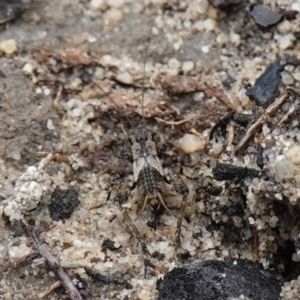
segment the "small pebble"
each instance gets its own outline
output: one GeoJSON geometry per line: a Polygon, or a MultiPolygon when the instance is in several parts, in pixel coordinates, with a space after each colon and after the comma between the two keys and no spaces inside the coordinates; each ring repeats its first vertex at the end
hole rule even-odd
{"type": "Polygon", "coordinates": [[[32,74],[33,70],[33,68],[32,64],[28,63],[25,63],[25,64],[22,69],[25,73],[30,74],[32,74]]]}
{"type": "Polygon", "coordinates": [[[9,255],[11,259],[15,259],[20,258],[29,254],[31,250],[32,249],[28,247],[24,244],[22,244],[18,246],[14,246],[9,249],[9,255]]]}
{"type": "Polygon", "coordinates": [[[182,67],[183,72],[186,73],[187,73],[194,69],[194,62],[192,61],[185,61],[187,62],[183,62],[182,67]]]}
{"type": "Polygon", "coordinates": [[[300,1],[297,1],[291,4],[291,10],[294,10],[300,12],[300,1]]]}
{"type": "Polygon", "coordinates": [[[212,156],[217,158],[221,153],[223,150],[223,143],[219,142],[220,143],[213,143],[212,147],[210,152],[212,156]]]}
{"type": "Polygon", "coordinates": [[[107,5],[105,0],[91,0],[90,3],[90,5],[91,9],[104,11],[107,7],[107,5]]]}
{"type": "Polygon", "coordinates": [[[292,85],[294,83],[294,79],[289,73],[283,72],[281,74],[282,82],[286,85],[292,85]]]}
{"type": "Polygon", "coordinates": [[[173,70],[175,69],[179,69],[181,65],[181,61],[180,63],[176,58],[171,58],[168,62],[168,64],[169,68],[173,70]]]}
{"type": "Polygon", "coordinates": [[[204,19],[204,24],[203,24],[206,31],[212,31],[216,29],[217,27],[217,22],[213,19],[209,18],[205,20],[204,19]]]}
{"type": "Polygon", "coordinates": [[[300,72],[297,72],[293,73],[293,76],[296,81],[300,81],[300,72]]]}
{"type": "Polygon", "coordinates": [[[207,53],[211,50],[210,49],[209,45],[205,45],[201,46],[201,49],[203,53],[207,53]]]}
{"type": "Polygon", "coordinates": [[[141,300],[151,300],[150,296],[146,294],[142,293],[139,293],[138,295],[138,299],[141,300]]]}
{"type": "Polygon", "coordinates": [[[248,220],[250,225],[254,225],[255,224],[255,220],[251,217],[249,217],[248,220]]]}
{"type": "Polygon", "coordinates": [[[21,159],[21,154],[19,150],[14,150],[10,152],[7,154],[7,157],[11,158],[17,161],[21,159]]]}
{"type": "Polygon", "coordinates": [[[231,31],[230,34],[230,41],[234,44],[239,44],[241,40],[241,36],[240,35],[235,33],[236,32],[231,31]]]}
{"type": "Polygon", "coordinates": [[[293,163],[293,164],[298,165],[300,164],[300,146],[296,145],[292,147],[286,152],[285,156],[293,163]]]}
{"type": "Polygon", "coordinates": [[[292,23],[290,21],[286,20],[284,20],[284,21],[277,25],[277,29],[280,33],[285,34],[286,34],[292,31],[292,23]]]}
{"type": "Polygon", "coordinates": [[[41,21],[41,17],[36,11],[32,10],[29,10],[22,15],[23,19],[27,22],[32,22],[37,23],[41,21]]]}
{"type": "Polygon", "coordinates": [[[56,129],[55,128],[51,119],[48,119],[47,122],[47,126],[46,124],[47,128],[47,129],[52,130],[56,129]]]}
{"type": "Polygon", "coordinates": [[[0,43],[0,50],[4,52],[4,53],[9,55],[15,53],[17,50],[17,45],[15,40],[11,39],[9,40],[7,40],[0,43]]]}
{"type": "Polygon", "coordinates": [[[197,136],[192,134],[185,134],[182,138],[178,140],[178,147],[185,153],[192,153],[202,151],[205,147],[206,144],[205,141],[204,137],[197,136]]]}
{"type": "Polygon", "coordinates": [[[123,15],[121,11],[117,9],[113,8],[114,9],[110,9],[107,13],[106,17],[108,22],[111,23],[116,23],[122,20],[123,19],[123,15]]]}
{"type": "Polygon", "coordinates": [[[119,8],[123,6],[124,4],[124,0],[106,0],[106,1],[108,5],[108,6],[116,8],[119,8]]]}
{"type": "Polygon", "coordinates": [[[214,8],[210,8],[208,11],[208,17],[212,19],[217,20],[219,19],[219,10],[214,8]]]}
{"type": "Polygon", "coordinates": [[[130,73],[126,72],[121,73],[117,74],[116,79],[118,81],[125,84],[129,84],[128,85],[133,83],[133,79],[130,73]]]}
{"type": "Polygon", "coordinates": [[[284,50],[292,46],[292,41],[289,35],[283,35],[279,37],[278,40],[279,47],[284,50]]]}

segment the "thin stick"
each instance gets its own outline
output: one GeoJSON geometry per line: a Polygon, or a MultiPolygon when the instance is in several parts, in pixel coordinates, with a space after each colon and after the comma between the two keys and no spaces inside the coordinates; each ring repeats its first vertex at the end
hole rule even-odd
{"type": "Polygon", "coordinates": [[[39,296],[39,299],[44,299],[52,293],[57,289],[62,286],[61,280],[60,282],[59,280],[57,281],[49,287],[49,289],[45,292],[39,296]]]}
{"type": "Polygon", "coordinates": [[[276,126],[277,127],[281,126],[282,124],[286,122],[295,111],[296,110],[296,106],[292,106],[282,119],[280,120],[276,126]]]}
{"type": "Polygon", "coordinates": [[[214,112],[212,113],[204,114],[200,115],[196,114],[179,121],[167,121],[163,119],[156,117],[155,119],[159,122],[169,125],[180,125],[195,119],[199,119],[206,118],[212,116],[221,115],[224,113],[218,112],[214,112]]]}
{"type": "Polygon", "coordinates": [[[223,102],[226,106],[236,112],[237,108],[231,103],[227,96],[220,91],[217,90],[212,87],[208,86],[205,86],[207,87],[200,88],[208,97],[212,97],[212,96],[216,97],[219,101],[223,102]]]}
{"type": "Polygon", "coordinates": [[[32,238],[37,249],[40,255],[44,258],[46,263],[51,270],[57,275],[60,280],[60,281],[66,290],[69,294],[71,299],[74,300],[83,300],[82,296],[81,295],[76,287],[70,278],[59,264],[58,262],[49,251],[46,247],[45,244],[41,244],[35,234],[30,228],[30,227],[27,223],[23,217],[22,222],[25,226],[29,234],[32,238]]]}
{"type": "Polygon", "coordinates": [[[57,107],[59,102],[60,101],[63,89],[63,87],[61,83],[59,83],[59,85],[56,95],[55,99],[53,101],[54,106],[57,107]]]}
{"type": "Polygon", "coordinates": [[[249,127],[245,134],[236,147],[234,151],[236,155],[240,155],[243,151],[250,140],[257,131],[260,130],[263,124],[269,122],[270,119],[286,101],[291,93],[295,93],[295,94],[299,95],[299,92],[289,87],[288,86],[280,97],[279,97],[269,106],[258,120],[249,127]]]}
{"type": "Polygon", "coordinates": [[[144,262],[145,266],[148,266],[159,272],[164,275],[167,275],[168,273],[168,269],[163,267],[156,264],[155,264],[149,260],[147,259],[145,259],[144,262]]]}

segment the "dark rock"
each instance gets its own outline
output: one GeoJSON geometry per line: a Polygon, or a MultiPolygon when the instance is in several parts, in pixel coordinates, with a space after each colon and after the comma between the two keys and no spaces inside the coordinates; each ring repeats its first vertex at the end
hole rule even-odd
{"type": "Polygon", "coordinates": [[[31,0],[0,0],[0,24],[3,24],[12,20],[18,17],[22,13],[30,6],[31,2],[31,0]]]}
{"type": "Polygon", "coordinates": [[[267,27],[273,25],[275,25],[281,21],[283,16],[282,15],[278,13],[273,11],[264,5],[258,4],[251,7],[250,12],[251,17],[255,20],[256,24],[257,24],[263,27],[267,27]]]}
{"type": "Polygon", "coordinates": [[[0,77],[5,78],[6,78],[5,74],[0,70],[0,77]]]}
{"type": "Polygon", "coordinates": [[[224,9],[225,9],[231,6],[240,4],[244,1],[240,0],[209,0],[208,2],[213,6],[217,8],[224,9]]]}
{"type": "Polygon", "coordinates": [[[265,71],[256,81],[254,86],[247,89],[246,95],[253,101],[255,101],[256,105],[266,108],[278,97],[280,93],[279,91],[280,75],[286,63],[278,59],[273,64],[268,67],[265,71]]]}
{"type": "Polygon", "coordinates": [[[218,261],[212,260],[200,262],[174,269],[165,276],[163,280],[158,281],[157,286],[159,293],[158,300],[221,300],[237,298],[243,295],[245,298],[253,300],[276,300],[280,298],[281,283],[275,274],[273,274],[263,268],[260,264],[240,259],[228,259],[224,261],[218,261]]]}
{"type": "Polygon", "coordinates": [[[78,198],[78,193],[76,190],[72,189],[64,190],[57,188],[53,193],[51,196],[51,202],[49,206],[49,210],[51,219],[56,221],[63,220],[70,218],[75,209],[79,204],[80,202],[78,198]]]}

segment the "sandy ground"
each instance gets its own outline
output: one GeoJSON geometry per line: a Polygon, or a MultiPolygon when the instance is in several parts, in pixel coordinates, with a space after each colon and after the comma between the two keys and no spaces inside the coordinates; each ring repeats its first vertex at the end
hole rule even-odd
{"type": "MultiPolygon", "coordinates": [[[[268,29],[260,29],[249,16],[245,3],[225,13],[213,8],[204,0],[183,2],[178,6],[176,1],[132,1],[128,0],[78,1],[67,0],[57,1],[33,1],[31,8],[18,19],[1,27],[0,42],[14,39],[18,50],[10,55],[4,53],[0,58],[0,69],[7,77],[0,80],[0,202],[17,197],[18,189],[26,180],[38,182],[39,193],[32,195],[36,190],[29,184],[22,197],[22,213],[42,231],[40,237],[63,267],[74,263],[92,267],[113,277],[119,273],[123,282],[106,284],[92,281],[81,267],[75,271],[88,281],[88,287],[84,292],[86,299],[157,299],[156,280],[163,275],[151,269],[144,280],[143,260],[140,247],[127,229],[121,214],[112,202],[107,200],[108,192],[115,189],[110,179],[117,174],[126,173],[120,180],[132,186],[131,164],[120,155],[120,146],[128,151],[130,147],[123,130],[130,130],[130,125],[124,114],[130,118],[132,128],[142,124],[141,99],[144,63],[146,61],[144,101],[146,118],[145,126],[156,131],[162,160],[168,174],[179,171],[176,165],[163,162],[180,156],[185,163],[185,176],[192,177],[209,170],[220,153],[220,143],[214,146],[207,142],[209,131],[220,116],[233,109],[238,112],[250,112],[253,104],[246,95],[246,85],[251,85],[278,56],[291,55],[299,58],[299,47],[297,43],[300,16],[268,29]],[[79,194],[80,203],[71,217],[63,222],[51,220],[48,208],[53,191],[58,187],[62,189],[74,188],[79,194]],[[196,93],[169,96],[164,89],[166,79],[182,74],[194,77],[199,88],[196,93]],[[49,153],[60,154],[60,160],[50,163],[33,178],[19,180],[29,166],[35,166],[49,153]],[[185,154],[179,149],[178,142],[187,132],[197,136],[197,146],[202,150],[192,154],[185,154]],[[109,238],[122,246],[119,250],[105,250],[102,243],[109,238]],[[179,121],[195,114],[199,116],[179,126],[162,123],[157,118],[167,121],[179,121]],[[236,79],[229,87],[223,83],[229,75],[236,79]],[[118,111],[111,98],[120,106],[118,111]],[[111,100],[102,94],[109,93],[111,100]],[[92,78],[101,89],[91,82],[92,78]]],[[[257,213],[263,220],[258,227],[261,245],[258,251],[253,251],[253,241],[241,242],[238,237],[223,238],[233,228],[239,228],[240,221],[236,219],[229,227],[214,228],[211,221],[213,208],[203,215],[205,202],[193,203],[193,181],[188,182],[191,191],[187,210],[191,222],[184,221],[182,247],[192,256],[185,262],[209,258],[238,257],[263,262],[266,267],[270,264],[270,256],[278,252],[277,241],[270,239],[272,245],[266,245],[276,210],[268,207],[267,219],[262,218],[259,211],[245,213],[245,220],[257,213]],[[202,231],[201,239],[194,235],[202,231]]],[[[33,249],[32,240],[13,223],[9,225],[2,220],[0,226],[0,260],[1,264],[0,285],[1,299],[36,299],[56,281],[54,273],[38,258],[21,266],[13,269],[13,263],[33,249]]],[[[169,199],[172,215],[162,214],[156,233],[147,224],[151,214],[149,209],[135,222],[151,253],[157,251],[163,255],[155,258],[156,264],[171,269],[179,264],[174,255],[174,238],[180,198],[169,199]]],[[[300,68],[288,66],[281,75],[285,85],[299,86],[300,68]]],[[[237,159],[225,153],[222,158],[227,162],[253,167],[256,161],[253,154],[237,159]]],[[[294,1],[279,1],[263,1],[272,7],[290,9],[294,1]]],[[[245,197],[259,197],[259,192],[250,194],[248,187],[256,187],[259,182],[248,179],[243,190],[245,197]]],[[[139,199],[135,195],[128,205],[131,217],[136,218],[139,199]]],[[[62,288],[50,295],[47,299],[69,299],[62,288]]],[[[297,261],[297,246],[290,255],[297,261]]],[[[294,267],[290,280],[296,278],[298,274],[294,267]]],[[[282,240],[290,240],[291,229],[282,240]]],[[[293,191],[295,200],[297,204],[298,190],[293,191]]],[[[287,292],[284,299],[290,299],[287,292]]]]}

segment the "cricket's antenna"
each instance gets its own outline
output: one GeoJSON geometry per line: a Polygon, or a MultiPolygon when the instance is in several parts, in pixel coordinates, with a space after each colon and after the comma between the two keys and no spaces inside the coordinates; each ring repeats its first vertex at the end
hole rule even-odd
{"type": "Polygon", "coordinates": [[[151,37],[151,33],[155,20],[154,18],[151,22],[148,35],[147,34],[146,49],[143,64],[143,72],[142,89],[142,96],[141,100],[142,108],[142,118],[143,126],[145,126],[145,121],[144,104],[144,100],[145,86],[145,82],[146,64],[148,56],[148,50],[151,37]]]}
{"type": "MultiPolygon", "coordinates": [[[[91,75],[89,75],[89,78],[94,85],[103,93],[103,97],[107,97],[116,107],[119,112],[121,111],[119,106],[112,98],[102,87],[93,80],[91,75]]],[[[63,60],[67,61],[67,62],[71,63],[71,61],[67,58],[60,54],[52,50],[47,49],[43,47],[38,47],[41,49],[47,52],[52,53],[58,56],[63,60]]],[[[131,128],[133,128],[133,126],[129,118],[125,115],[126,120],[127,120],[130,125],[131,128]]],[[[83,66],[86,64],[82,63],[80,64],[75,65],[77,66],[81,65],[83,66]]]]}

